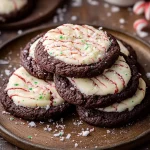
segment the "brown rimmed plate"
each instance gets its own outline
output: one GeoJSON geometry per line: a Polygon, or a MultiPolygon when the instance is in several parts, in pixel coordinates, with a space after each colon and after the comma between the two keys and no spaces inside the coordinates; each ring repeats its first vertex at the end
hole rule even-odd
{"type": "MultiPolygon", "coordinates": [[[[150,116],[149,116],[138,122],[134,124],[119,128],[107,129],[109,128],[102,128],[94,127],[94,132],[91,132],[89,136],[86,137],[78,136],[78,133],[81,133],[82,129],[87,130],[86,128],[93,129],[93,127],[85,123],[81,124],[79,118],[75,115],[70,115],[65,119],[63,123],[58,124],[63,124],[64,128],[64,138],[68,133],[72,134],[69,140],[65,139],[61,142],[59,137],[54,137],[54,132],[57,133],[61,130],[62,126],[56,127],[56,124],[48,123],[41,124],[37,122],[36,125],[38,126],[35,128],[29,128],[27,121],[21,120],[17,118],[12,118],[13,116],[0,113],[0,133],[5,139],[19,147],[26,149],[35,150],[44,149],[42,150],[49,149],[61,149],[65,148],[70,149],[75,149],[75,143],[79,144],[77,148],[85,148],[92,149],[96,147],[100,149],[127,149],[132,148],[136,145],[137,146],[150,139],[150,116]],[[48,125],[54,130],[49,132],[42,129],[48,125]],[[32,137],[32,139],[29,138],[32,137]]],[[[33,37],[40,33],[48,30],[56,26],[48,26],[50,27],[39,28],[29,31],[6,43],[0,48],[0,60],[5,60],[10,64],[0,65],[1,76],[0,85],[1,87],[4,78],[8,78],[9,70],[12,71],[20,65],[19,61],[19,56],[20,48],[25,46],[26,43],[33,37]]],[[[139,63],[142,67],[143,75],[146,72],[150,72],[150,65],[149,67],[150,59],[150,49],[149,45],[140,40],[128,35],[121,32],[109,29],[105,29],[109,32],[133,46],[136,51],[138,58],[139,63]]],[[[0,112],[5,111],[0,103],[0,112]]]]}
{"type": "Polygon", "coordinates": [[[41,23],[46,20],[50,20],[51,17],[54,13],[55,9],[61,5],[63,1],[64,0],[35,0],[35,7],[33,7],[33,11],[26,17],[22,19],[15,22],[9,23],[4,23],[0,24],[0,29],[11,29],[9,30],[16,29],[21,29],[33,26],[39,24],[37,23],[41,23]]]}

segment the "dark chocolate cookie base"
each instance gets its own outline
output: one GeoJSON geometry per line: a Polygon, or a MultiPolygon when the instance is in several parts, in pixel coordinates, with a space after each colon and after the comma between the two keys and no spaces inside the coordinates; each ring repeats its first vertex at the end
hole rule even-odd
{"type": "Polygon", "coordinates": [[[136,119],[141,119],[150,112],[149,107],[150,109],[150,103],[149,99],[150,95],[150,88],[147,92],[146,96],[142,103],[134,107],[134,109],[130,111],[127,110],[119,113],[120,112],[104,112],[94,109],[87,109],[83,107],[79,106],[77,108],[77,112],[80,118],[89,124],[96,126],[105,127],[111,127],[109,128],[115,127],[124,126],[128,123],[135,123],[133,122],[138,120],[136,119]]]}
{"type": "MultiPolygon", "coordinates": [[[[1,94],[1,102],[3,106],[6,111],[11,113],[13,115],[19,118],[21,118],[27,120],[41,121],[45,121],[49,119],[57,120],[58,119],[66,114],[71,111],[71,106],[70,104],[66,102],[58,106],[51,106],[47,111],[46,108],[39,108],[41,107],[33,108],[25,107],[21,106],[17,106],[13,101],[7,94],[6,92],[2,91],[1,94]]],[[[6,85],[5,83],[3,91],[5,89],[6,85]]]]}
{"type": "Polygon", "coordinates": [[[40,67],[32,57],[29,57],[29,52],[31,45],[32,44],[44,34],[41,34],[39,35],[34,38],[26,45],[24,49],[21,50],[21,64],[31,75],[40,79],[47,80],[51,80],[52,82],[53,78],[53,74],[46,71],[40,68],[40,67]]]}
{"type": "Polygon", "coordinates": [[[106,69],[110,67],[116,60],[119,56],[120,52],[120,49],[118,44],[116,40],[113,36],[109,34],[110,39],[112,42],[112,43],[109,49],[108,49],[106,57],[101,61],[93,64],[87,65],[73,65],[64,63],[64,62],[54,58],[55,57],[51,57],[47,52],[48,51],[44,51],[44,47],[41,42],[39,42],[36,48],[35,53],[35,57],[36,61],[39,65],[42,68],[49,72],[51,72],[62,76],[73,77],[78,77],[82,78],[86,77],[88,78],[96,76],[100,74],[106,69]]]}
{"type": "Polygon", "coordinates": [[[0,23],[5,23],[14,22],[19,20],[25,17],[31,13],[34,5],[36,4],[35,1],[36,0],[28,0],[27,4],[23,6],[24,7],[19,10],[17,10],[8,14],[0,14],[0,23]]]}
{"type": "Polygon", "coordinates": [[[56,87],[57,90],[60,96],[70,103],[75,105],[79,105],[84,107],[87,108],[94,108],[105,107],[110,105],[116,102],[120,102],[132,96],[133,96],[137,89],[139,82],[139,78],[138,71],[136,66],[136,62],[132,57],[131,59],[129,55],[128,57],[124,55],[123,55],[126,61],[130,67],[131,68],[132,76],[126,88],[121,91],[120,93],[114,94],[110,94],[105,96],[95,95],[88,95],[88,96],[80,92],[66,77],[55,75],[54,80],[56,87]]]}

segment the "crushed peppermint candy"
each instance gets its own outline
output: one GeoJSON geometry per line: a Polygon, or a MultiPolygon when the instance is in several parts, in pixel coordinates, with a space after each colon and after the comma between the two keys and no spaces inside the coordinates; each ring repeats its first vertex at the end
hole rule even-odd
{"type": "Polygon", "coordinates": [[[107,8],[109,8],[109,4],[108,3],[104,3],[104,7],[107,8]]]}
{"type": "Polygon", "coordinates": [[[82,0],[72,0],[71,6],[72,5],[74,7],[78,7],[82,5],[82,0]]]}
{"type": "Polygon", "coordinates": [[[94,132],[95,129],[93,128],[89,130],[91,131],[89,132],[94,132]]]}
{"type": "Polygon", "coordinates": [[[45,131],[49,131],[48,132],[52,131],[52,128],[48,125],[42,129],[45,131]]]}
{"type": "Polygon", "coordinates": [[[82,120],[74,120],[73,125],[78,126],[83,124],[82,120]]]}
{"type": "Polygon", "coordinates": [[[82,136],[88,136],[90,133],[90,131],[82,131],[82,136]]]}
{"type": "Polygon", "coordinates": [[[60,137],[60,141],[64,141],[65,137],[60,137]]]}
{"type": "Polygon", "coordinates": [[[70,139],[71,135],[72,134],[67,134],[66,139],[70,139]]]}
{"type": "Polygon", "coordinates": [[[94,5],[99,5],[99,2],[96,0],[87,0],[87,2],[91,5],[96,6],[94,5]]]}
{"type": "Polygon", "coordinates": [[[107,14],[108,18],[109,17],[112,15],[109,11],[107,14]]]}
{"type": "Polygon", "coordinates": [[[9,64],[9,61],[4,60],[0,59],[0,64],[3,65],[9,64]]]}
{"type": "Polygon", "coordinates": [[[111,133],[110,132],[110,130],[107,130],[107,134],[111,133]]]}
{"type": "Polygon", "coordinates": [[[146,75],[149,80],[150,80],[150,72],[147,72],[146,75]]]}
{"type": "Polygon", "coordinates": [[[58,16],[54,16],[53,19],[53,23],[57,23],[58,21],[58,16]]]}
{"type": "Polygon", "coordinates": [[[57,133],[52,136],[57,137],[64,135],[64,131],[61,131],[57,133]]]}
{"type": "Polygon", "coordinates": [[[125,20],[126,19],[120,18],[119,22],[121,23],[119,24],[125,24],[125,20]]]}
{"type": "Polygon", "coordinates": [[[115,13],[120,11],[120,8],[116,6],[112,6],[111,9],[112,12],[115,13]]]}
{"type": "Polygon", "coordinates": [[[46,105],[45,109],[48,110],[50,107],[50,105],[46,105]]]}
{"type": "Polygon", "coordinates": [[[71,16],[71,20],[74,21],[78,20],[77,19],[77,16],[71,16]]]}
{"type": "Polygon", "coordinates": [[[75,143],[75,148],[79,146],[77,145],[79,144],[75,143]]]}
{"type": "Polygon", "coordinates": [[[70,89],[71,90],[75,90],[72,86],[70,89]]]}
{"type": "Polygon", "coordinates": [[[10,70],[5,69],[5,73],[8,77],[11,73],[10,70]]]}
{"type": "Polygon", "coordinates": [[[2,111],[2,114],[10,115],[10,113],[5,111],[2,111]]]}
{"type": "Polygon", "coordinates": [[[24,32],[22,30],[18,30],[17,33],[19,35],[20,35],[24,32]]]}
{"type": "Polygon", "coordinates": [[[36,125],[34,121],[30,121],[32,122],[28,123],[28,127],[36,127],[36,125]]]}

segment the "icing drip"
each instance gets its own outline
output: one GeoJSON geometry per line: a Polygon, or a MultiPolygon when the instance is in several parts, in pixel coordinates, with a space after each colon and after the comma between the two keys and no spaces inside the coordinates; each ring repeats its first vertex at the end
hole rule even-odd
{"type": "Polygon", "coordinates": [[[6,89],[8,95],[13,101],[16,105],[18,105],[26,107],[47,107],[47,105],[50,106],[56,106],[60,105],[65,102],[64,101],[58,94],[56,90],[55,85],[53,82],[46,82],[40,79],[38,79],[32,76],[22,67],[21,67],[15,71],[10,78],[6,89]]]}
{"type": "Polygon", "coordinates": [[[90,64],[95,63],[99,61],[101,61],[101,59],[105,57],[107,49],[108,49],[111,44],[109,38],[104,31],[100,30],[98,30],[90,26],[86,25],[81,26],[79,25],[65,24],[58,27],[47,32],[44,36],[42,40],[43,41],[43,45],[45,49],[49,55],[66,63],[69,64],[79,65],[84,64],[90,64]]]}

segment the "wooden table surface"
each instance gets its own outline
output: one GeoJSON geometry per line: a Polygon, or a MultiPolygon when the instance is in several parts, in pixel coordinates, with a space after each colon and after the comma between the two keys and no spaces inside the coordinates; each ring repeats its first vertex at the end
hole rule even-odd
{"type": "MultiPolygon", "coordinates": [[[[118,12],[114,12],[113,10],[118,10],[111,5],[109,5],[101,0],[94,0],[96,5],[92,5],[89,0],[65,0],[63,5],[62,6],[62,7],[57,9],[56,12],[52,18],[48,18],[46,22],[43,22],[35,27],[46,26],[50,24],[58,24],[69,23],[80,24],[78,23],[91,24],[116,29],[130,34],[137,37],[137,36],[133,28],[133,23],[136,19],[140,18],[144,18],[144,15],[138,16],[134,14],[133,15],[132,8],[119,8],[118,12]],[[124,19],[126,23],[122,24],[120,23],[120,19],[124,19]]],[[[12,39],[23,32],[30,29],[19,29],[17,30],[0,30],[0,45],[12,39]]],[[[0,138],[0,150],[20,150],[20,149],[4,140],[1,136],[0,138]]],[[[135,149],[144,150],[150,150],[150,142],[146,143],[140,147],[139,147],[135,149]]],[[[148,43],[150,43],[150,35],[142,39],[148,43]]],[[[150,28],[148,27],[145,31],[150,33],[150,28]]]]}

